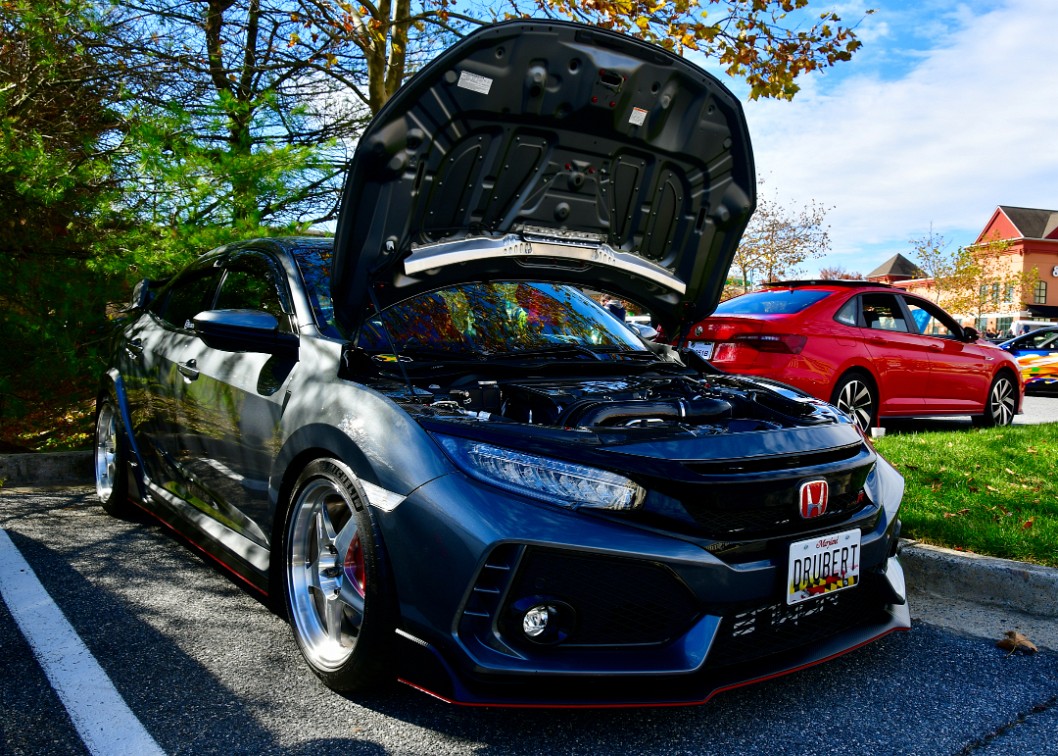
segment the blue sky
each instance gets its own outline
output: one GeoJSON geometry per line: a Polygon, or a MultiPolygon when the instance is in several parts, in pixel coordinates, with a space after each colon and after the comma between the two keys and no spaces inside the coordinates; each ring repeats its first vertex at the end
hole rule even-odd
{"type": "MultiPolygon", "coordinates": [[[[811,0],[810,8],[820,12],[830,7],[856,28],[864,45],[850,62],[800,79],[802,89],[792,102],[744,101],[759,174],[765,181],[763,193],[792,209],[813,200],[831,208],[827,217],[833,247],[827,257],[806,262],[800,273],[811,276],[824,264],[866,274],[897,252],[912,257],[911,240],[938,233],[955,247],[972,243],[999,204],[1058,210],[1058,56],[1053,49],[1058,10],[1057,0],[1000,0],[981,2],[882,0],[829,4],[824,0],[811,0]]],[[[727,82],[736,93],[745,93],[736,81],[727,82]]]]}

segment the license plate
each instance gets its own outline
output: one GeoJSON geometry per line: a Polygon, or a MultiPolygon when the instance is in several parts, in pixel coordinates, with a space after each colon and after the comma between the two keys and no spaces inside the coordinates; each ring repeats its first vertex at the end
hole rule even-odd
{"type": "Polygon", "coordinates": [[[813,537],[790,544],[786,604],[793,605],[858,585],[860,572],[860,530],[854,529],[839,533],[813,537]]]}
{"type": "Polygon", "coordinates": [[[691,349],[700,355],[704,359],[708,360],[712,357],[714,346],[714,342],[696,342],[692,341],[689,345],[691,349]]]}

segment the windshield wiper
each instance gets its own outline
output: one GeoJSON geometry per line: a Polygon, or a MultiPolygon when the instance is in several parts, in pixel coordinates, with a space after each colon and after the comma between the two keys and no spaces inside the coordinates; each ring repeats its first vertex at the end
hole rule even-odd
{"type": "Polygon", "coordinates": [[[577,344],[565,344],[531,350],[515,352],[494,353],[486,354],[487,359],[491,361],[500,360],[517,360],[571,356],[586,357],[593,360],[598,360],[602,359],[599,353],[588,347],[577,344]]]}
{"type": "Polygon", "coordinates": [[[658,355],[647,349],[626,349],[619,347],[597,347],[595,351],[600,354],[610,355],[620,357],[626,357],[648,361],[659,361],[658,355]]]}
{"type": "MultiPolygon", "coordinates": [[[[417,359],[460,361],[480,361],[485,357],[481,353],[472,351],[455,351],[434,347],[414,345],[410,346],[402,346],[400,352],[401,362],[417,359]]],[[[384,353],[375,353],[374,357],[381,357],[384,353]]]]}

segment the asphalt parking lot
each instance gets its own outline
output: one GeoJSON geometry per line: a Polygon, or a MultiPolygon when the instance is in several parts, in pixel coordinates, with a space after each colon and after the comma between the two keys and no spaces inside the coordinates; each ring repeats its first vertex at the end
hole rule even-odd
{"type": "MultiPolygon", "coordinates": [[[[327,751],[372,754],[736,753],[741,754],[1058,754],[1058,610],[1058,572],[910,546],[905,552],[914,627],[813,669],[720,695],[704,707],[610,711],[517,711],[461,708],[443,704],[401,685],[369,697],[343,698],[324,688],[302,664],[286,623],[152,520],[124,522],[105,516],[84,484],[71,489],[0,487],[0,526],[12,547],[41,586],[35,599],[52,601],[127,710],[122,717],[93,702],[104,724],[100,742],[85,736],[44,670],[42,652],[31,648],[4,597],[0,610],[0,754],[114,753],[293,754],[327,751]],[[1024,633],[1042,649],[1038,654],[1009,654],[994,645],[1007,629],[1024,633]],[[131,720],[147,740],[106,740],[131,720]]],[[[1057,397],[1029,397],[1018,423],[1058,422],[1057,397]]],[[[885,425],[890,433],[920,432],[970,426],[969,419],[897,421],[885,425]]],[[[65,666],[81,668],[86,661],[64,646],[54,653],[65,666]]],[[[90,685],[78,696],[95,702],[90,685]]]]}
{"type": "MultiPolygon", "coordinates": [[[[1058,653],[1009,654],[996,648],[993,639],[973,637],[915,619],[913,627],[820,666],[768,682],[727,692],[701,707],[621,710],[511,710],[464,708],[443,704],[404,686],[357,698],[341,697],[324,688],[303,665],[286,623],[154,522],[122,521],[105,516],[86,488],[69,490],[7,489],[0,493],[0,525],[127,707],[158,750],[168,754],[307,754],[325,751],[358,754],[917,754],[1053,754],[1058,720],[1058,653]]],[[[4,602],[0,604],[0,752],[14,754],[73,754],[90,752],[4,602]]],[[[121,720],[101,704],[93,712],[104,719],[100,737],[116,737],[121,720]]],[[[141,749],[106,740],[93,753],[146,753],[141,749]]]]}

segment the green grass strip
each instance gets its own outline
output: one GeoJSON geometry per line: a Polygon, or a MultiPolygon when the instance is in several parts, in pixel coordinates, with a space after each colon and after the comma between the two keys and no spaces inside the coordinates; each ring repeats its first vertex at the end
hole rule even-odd
{"type": "Polygon", "coordinates": [[[896,434],[874,440],[877,450],[904,475],[906,486],[901,515],[904,536],[941,546],[993,556],[1058,567],[1058,423],[963,431],[896,434]]]}

